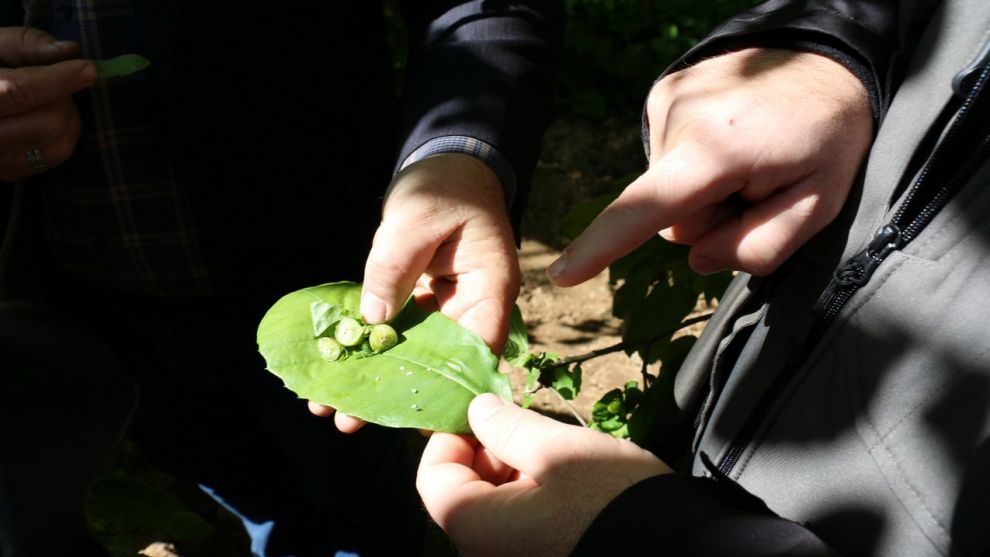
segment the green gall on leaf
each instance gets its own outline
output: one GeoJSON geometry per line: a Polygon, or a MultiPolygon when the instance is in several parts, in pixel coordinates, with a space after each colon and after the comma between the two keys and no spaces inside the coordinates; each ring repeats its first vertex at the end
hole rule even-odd
{"type": "Polygon", "coordinates": [[[337,323],[334,332],[334,338],[342,345],[348,347],[352,347],[360,345],[365,337],[365,327],[358,320],[348,317],[342,317],[337,323]]]}
{"type": "Polygon", "coordinates": [[[344,352],[343,346],[335,339],[327,337],[322,337],[317,340],[317,349],[321,357],[328,362],[334,362],[340,359],[344,352]]]}
{"type": "Polygon", "coordinates": [[[375,353],[380,353],[391,348],[397,344],[398,340],[398,336],[394,328],[387,324],[379,324],[371,327],[369,335],[369,341],[371,350],[375,353]]]}

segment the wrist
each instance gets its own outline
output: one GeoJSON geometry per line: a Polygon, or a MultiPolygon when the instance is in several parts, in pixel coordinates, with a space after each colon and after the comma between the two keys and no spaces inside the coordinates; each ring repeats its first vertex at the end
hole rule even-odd
{"type": "Polygon", "coordinates": [[[517,187],[515,173],[509,161],[492,145],[476,138],[465,136],[444,136],[430,140],[410,153],[402,162],[398,168],[398,172],[415,163],[434,156],[457,153],[472,156],[489,167],[497,178],[503,192],[506,207],[511,207],[514,200],[517,187]]]}

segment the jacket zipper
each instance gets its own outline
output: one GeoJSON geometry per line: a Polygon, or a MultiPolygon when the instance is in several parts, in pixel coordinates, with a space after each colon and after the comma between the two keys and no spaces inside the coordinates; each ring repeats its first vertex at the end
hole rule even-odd
{"type": "MultiPolygon", "coordinates": [[[[812,312],[817,318],[809,334],[804,355],[809,354],[823,332],[857,291],[870,280],[877,268],[893,251],[901,249],[909,243],[927,226],[964,182],[974,173],[990,153],[990,135],[981,130],[982,136],[977,146],[958,170],[943,180],[943,186],[933,189],[929,184],[942,161],[961,148],[954,144],[966,125],[974,121],[972,115],[977,108],[984,108],[986,95],[982,95],[990,74],[990,64],[982,68],[946,134],[936,147],[924,168],[891,221],[879,229],[867,247],[851,257],[835,271],[830,282],[816,303],[812,312]]],[[[769,414],[771,407],[787,386],[801,362],[787,367],[773,380],[746,421],[718,466],[719,472],[729,475],[745,449],[753,440],[760,425],[769,414]]]]}

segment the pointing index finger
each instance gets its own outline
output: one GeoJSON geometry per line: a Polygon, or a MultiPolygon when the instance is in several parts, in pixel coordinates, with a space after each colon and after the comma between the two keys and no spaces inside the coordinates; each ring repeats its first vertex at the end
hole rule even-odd
{"type": "Polygon", "coordinates": [[[672,225],[701,208],[723,199],[739,188],[743,181],[722,170],[725,166],[693,149],[680,148],[668,153],[646,172],[630,184],[566,249],[563,255],[549,267],[548,274],[552,282],[559,286],[573,286],[591,278],[606,268],[610,263],[634,250],[658,232],[672,225]]]}

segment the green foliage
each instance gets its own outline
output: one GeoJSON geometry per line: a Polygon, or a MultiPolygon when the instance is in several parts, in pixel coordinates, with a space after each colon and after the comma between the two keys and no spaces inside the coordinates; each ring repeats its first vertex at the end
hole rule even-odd
{"type": "Polygon", "coordinates": [[[566,22],[561,78],[561,103],[566,112],[591,119],[597,119],[621,113],[638,113],[653,81],[676,59],[703,38],[717,24],[730,16],[758,3],[754,0],[709,0],[701,2],[694,0],[565,0],[566,22]]]}
{"type": "Polygon", "coordinates": [[[568,369],[565,367],[556,367],[552,368],[553,379],[550,386],[559,393],[566,400],[574,400],[581,389],[582,375],[582,369],[580,364],[575,364],[572,368],[568,369]]]}
{"type": "Polygon", "coordinates": [[[630,381],[625,384],[621,390],[617,388],[605,393],[601,399],[595,403],[592,409],[592,421],[588,424],[593,430],[604,432],[620,438],[629,438],[629,420],[633,410],[639,406],[643,393],[636,381],[630,381]]]}
{"type": "Polygon", "coordinates": [[[437,312],[426,312],[410,301],[391,324],[401,333],[401,342],[386,351],[329,362],[320,357],[315,334],[313,306],[320,303],[341,306],[345,313],[358,314],[361,286],[354,283],[340,282],[303,289],[284,296],[264,316],[258,330],[258,344],[269,370],[283,380],[288,388],[303,398],[334,407],[340,411],[371,422],[391,427],[406,427],[469,434],[466,412],[469,402],[478,394],[489,391],[511,400],[511,391],[507,377],[496,370],[498,361],[479,336],[437,312]]]}
{"type": "Polygon", "coordinates": [[[514,359],[510,364],[526,369],[526,381],[522,407],[528,408],[532,402],[534,393],[542,387],[552,387],[548,377],[558,365],[561,356],[552,352],[528,353],[514,359]]]}
{"type": "Polygon", "coordinates": [[[530,356],[528,353],[529,347],[528,336],[525,323],[522,316],[520,308],[514,305],[510,320],[510,327],[505,347],[503,351],[503,358],[511,365],[518,367],[525,367],[526,362],[530,356]]]}
{"type": "MultiPolygon", "coordinates": [[[[622,438],[629,437],[640,444],[648,440],[655,424],[676,409],[673,393],[673,383],[676,372],[696,339],[690,336],[674,337],[695,309],[700,297],[710,304],[725,290],[732,275],[727,272],[706,276],[697,275],[687,265],[687,246],[671,244],[655,236],[626,256],[616,261],[609,267],[610,281],[614,285],[613,315],[622,320],[622,347],[628,355],[638,354],[644,363],[642,387],[635,381],[608,392],[593,406],[591,428],[622,438]],[[647,364],[662,362],[660,377],[647,374],[647,364]]],[[[527,393],[533,392],[539,386],[552,387],[567,400],[572,400],[580,390],[580,362],[598,355],[594,353],[585,357],[571,358],[571,369],[555,360],[548,362],[529,361],[535,356],[520,356],[516,359],[528,370],[527,393]]],[[[592,199],[573,208],[564,218],[564,233],[574,238],[620,193],[616,190],[592,199]]],[[[617,184],[624,185],[629,180],[621,179],[617,184]]]]}
{"type": "Polygon", "coordinates": [[[206,520],[173,497],[142,481],[116,471],[99,476],[91,486],[86,508],[90,526],[98,538],[105,543],[115,557],[134,555],[135,549],[139,544],[134,532],[153,532],[171,541],[180,542],[199,542],[211,536],[214,529],[206,520]]]}
{"type": "MultiPolygon", "coordinates": [[[[656,235],[629,254],[612,263],[609,268],[609,280],[616,288],[613,301],[613,315],[623,321],[622,336],[628,354],[636,352],[646,363],[654,363],[662,359],[662,354],[670,352],[672,337],[679,324],[690,315],[696,306],[699,296],[710,302],[721,295],[731,279],[731,274],[727,272],[706,276],[697,275],[687,265],[688,246],[670,244],[656,235]]],[[[579,205],[572,209],[565,218],[567,235],[575,236],[589,224],[593,219],[619,192],[615,191],[579,205]]]]}
{"type": "Polygon", "coordinates": [[[110,59],[102,59],[92,60],[97,69],[101,79],[106,79],[125,76],[138,72],[150,66],[150,62],[142,56],[135,54],[126,54],[110,59]]]}

